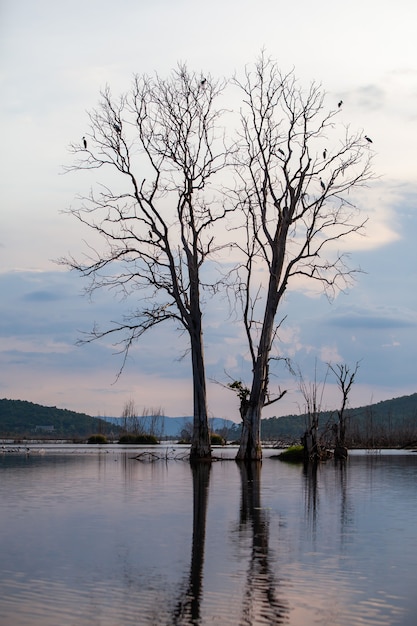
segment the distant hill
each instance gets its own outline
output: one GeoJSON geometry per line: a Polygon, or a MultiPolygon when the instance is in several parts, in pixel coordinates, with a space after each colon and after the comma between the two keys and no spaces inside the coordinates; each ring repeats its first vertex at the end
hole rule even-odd
{"type": "MultiPolygon", "coordinates": [[[[50,407],[20,400],[0,399],[0,437],[7,438],[26,437],[31,438],[35,437],[46,438],[84,438],[94,433],[113,434],[117,435],[123,426],[123,419],[115,417],[94,417],[89,415],[55,407],[50,407]]],[[[193,417],[188,416],[184,417],[161,417],[160,436],[173,437],[179,437],[182,429],[193,422],[193,417]]],[[[214,431],[225,427],[229,428],[234,422],[217,418],[210,418],[210,426],[214,431]]]]}
{"type": "MultiPolygon", "coordinates": [[[[160,418],[161,424],[160,429],[162,436],[169,437],[180,437],[182,429],[187,429],[187,426],[192,425],[193,421],[193,416],[176,417],[162,416],[160,418]]],[[[233,421],[220,418],[209,418],[209,427],[214,431],[217,431],[225,428],[228,429],[236,425],[233,421]]],[[[103,419],[116,425],[122,428],[124,419],[120,417],[104,417],[103,419]]],[[[143,425],[145,430],[149,430],[152,416],[146,416],[143,418],[139,418],[143,425]]]]}
{"type": "Polygon", "coordinates": [[[32,438],[36,437],[65,438],[83,438],[95,433],[109,434],[118,430],[116,426],[110,424],[102,419],[64,409],[39,405],[27,401],[17,400],[0,399],[0,436],[4,438],[9,437],[25,437],[32,438]]]}
{"type": "MultiPolygon", "coordinates": [[[[401,439],[417,440],[417,393],[357,408],[347,409],[347,415],[349,416],[348,433],[352,442],[359,439],[371,443],[377,440],[381,446],[385,439],[395,439],[394,435],[401,435],[401,439]]],[[[262,439],[286,440],[290,439],[299,440],[305,429],[307,421],[307,415],[291,415],[280,417],[274,417],[262,420],[262,439]]],[[[322,429],[336,421],[337,411],[325,411],[320,416],[320,424],[322,429]]]]}
{"type": "MultiPolygon", "coordinates": [[[[12,437],[84,438],[94,433],[113,434],[117,437],[123,423],[121,418],[103,417],[93,417],[82,413],[35,404],[28,401],[0,399],[0,437],[12,437]]],[[[353,441],[359,439],[371,442],[380,442],[396,433],[401,433],[404,439],[417,440],[417,393],[362,407],[349,409],[349,435],[353,441]]],[[[261,426],[263,440],[286,441],[298,441],[305,430],[306,415],[289,415],[263,419],[261,426]]],[[[193,423],[192,417],[163,417],[160,426],[160,435],[170,437],[179,437],[182,429],[193,423]]],[[[210,418],[210,426],[212,430],[226,434],[228,441],[237,440],[240,435],[241,425],[221,418],[210,418]]],[[[322,428],[336,420],[336,410],[321,413],[320,422],[322,428]]]]}

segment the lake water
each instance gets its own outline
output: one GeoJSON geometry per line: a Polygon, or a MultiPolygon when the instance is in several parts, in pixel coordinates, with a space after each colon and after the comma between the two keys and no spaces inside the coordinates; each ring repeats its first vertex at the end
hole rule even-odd
{"type": "MultiPolygon", "coordinates": [[[[35,445],[28,455],[23,452],[0,452],[0,625],[5,626],[57,626],[192,625],[245,626],[285,624],[292,626],[416,626],[417,618],[417,453],[351,454],[345,467],[331,461],[319,467],[316,473],[269,458],[271,451],[266,451],[262,465],[241,466],[229,459],[192,469],[186,460],[159,460],[151,463],[133,460],[138,448],[74,446],[47,446],[43,452],[35,445]]],[[[236,450],[217,450],[219,454],[232,459],[236,450]]]]}

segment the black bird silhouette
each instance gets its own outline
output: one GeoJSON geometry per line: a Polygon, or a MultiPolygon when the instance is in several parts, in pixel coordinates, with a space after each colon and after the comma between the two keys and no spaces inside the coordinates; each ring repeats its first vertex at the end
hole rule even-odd
{"type": "Polygon", "coordinates": [[[84,149],[87,149],[87,141],[85,137],[81,138],[83,139],[83,143],[84,149]]]}
{"type": "Polygon", "coordinates": [[[370,139],[366,134],[364,137],[368,143],[373,143],[372,139],[370,139]]]}
{"type": "Polygon", "coordinates": [[[326,159],[327,155],[327,150],[326,148],[323,152],[323,159],[326,159]]]}
{"type": "Polygon", "coordinates": [[[204,86],[206,83],[206,78],[202,78],[201,83],[200,82],[201,86],[204,86]]]}
{"type": "Polygon", "coordinates": [[[121,130],[122,130],[120,125],[116,123],[114,123],[113,126],[117,133],[120,134],[121,134],[121,130]]]}
{"type": "Polygon", "coordinates": [[[338,108],[340,108],[342,106],[343,102],[341,99],[338,103],[338,108]]]}
{"type": "Polygon", "coordinates": [[[278,148],[278,152],[282,155],[285,156],[285,155],[284,151],[280,148],[278,148]]]}
{"type": "Polygon", "coordinates": [[[320,177],[320,184],[323,190],[324,191],[325,191],[326,187],[324,183],[320,177]]]}

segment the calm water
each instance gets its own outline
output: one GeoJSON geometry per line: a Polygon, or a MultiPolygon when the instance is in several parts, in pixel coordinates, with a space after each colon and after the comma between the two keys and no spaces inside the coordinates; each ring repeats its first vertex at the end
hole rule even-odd
{"type": "Polygon", "coordinates": [[[37,626],[212,625],[231,626],[267,624],[350,626],[417,625],[417,454],[352,454],[345,468],[328,462],[314,474],[267,457],[260,466],[240,467],[233,461],[222,461],[193,470],[186,461],[174,460],[145,463],[132,460],[133,449],[57,446],[45,448],[45,453],[0,453],[0,624],[6,626],[37,626]]]}

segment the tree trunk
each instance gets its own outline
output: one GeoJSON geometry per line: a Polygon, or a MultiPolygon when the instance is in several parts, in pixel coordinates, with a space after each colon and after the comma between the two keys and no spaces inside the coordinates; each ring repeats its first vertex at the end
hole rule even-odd
{"type": "Polygon", "coordinates": [[[277,270],[270,273],[268,296],[256,361],[254,365],[251,389],[246,415],[243,421],[240,445],[236,458],[238,460],[257,461],[262,459],[261,434],[261,416],[268,388],[268,365],[274,327],[274,320],[279,300],[278,283],[282,263],[280,255],[275,255],[273,268],[277,270]]]}
{"type": "Polygon", "coordinates": [[[313,425],[310,429],[305,432],[302,438],[302,442],[304,447],[304,461],[308,463],[309,462],[318,462],[321,457],[320,452],[320,448],[319,444],[318,439],[317,427],[313,425]]]}
{"type": "Polygon", "coordinates": [[[249,407],[242,425],[242,431],[239,449],[236,456],[236,460],[253,461],[258,461],[262,460],[262,453],[260,433],[260,428],[261,408],[258,403],[254,406],[249,406],[249,407]]]}
{"type": "Polygon", "coordinates": [[[237,460],[258,461],[262,459],[261,435],[261,415],[265,400],[268,382],[268,361],[269,351],[264,349],[265,343],[268,338],[268,345],[272,334],[272,326],[267,339],[268,331],[264,324],[264,329],[259,346],[258,356],[254,370],[251,391],[246,412],[243,419],[242,430],[240,445],[236,458],[237,460]]]}
{"type": "Polygon", "coordinates": [[[211,453],[210,438],[208,422],[207,399],[205,377],[204,357],[201,328],[197,328],[196,332],[191,333],[192,370],[193,372],[193,404],[194,408],[193,423],[193,432],[191,445],[190,458],[191,461],[202,460],[211,460],[211,453]]]}

